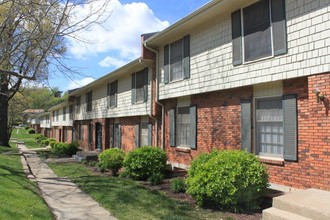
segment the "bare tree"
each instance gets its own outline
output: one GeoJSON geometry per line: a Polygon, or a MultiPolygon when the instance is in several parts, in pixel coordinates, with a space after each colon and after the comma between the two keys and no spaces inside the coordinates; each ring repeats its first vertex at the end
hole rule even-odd
{"type": "Polygon", "coordinates": [[[107,20],[109,14],[106,10],[110,1],[98,0],[0,0],[0,104],[0,145],[9,146],[10,130],[8,124],[8,106],[9,100],[17,93],[23,81],[30,80],[48,79],[50,66],[54,65],[63,70],[67,70],[62,74],[70,74],[70,67],[65,66],[62,60],[66,52],[67,37],[71,37],[80,40],[77,33],[81,30],[88,28],[92,25],[101,24],[107,20]],[[81,17],[78,10],[83,7],[89,11],[81,17]]]}

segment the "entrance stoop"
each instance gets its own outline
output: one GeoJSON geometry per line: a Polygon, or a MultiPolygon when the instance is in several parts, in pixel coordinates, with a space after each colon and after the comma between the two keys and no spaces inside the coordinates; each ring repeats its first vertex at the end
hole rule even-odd
{"type": "Polygon", "coordinates": [[[291,219],[300,220],[306,220],[310,219],[317,220],[330,220],[330,192],[314,189],[306,189],[308,190],[303,190],[289,193],[282,196],[277,197],[273,198],[273,207],[263,210],[262,219],[265,220],[293,220],[291,219]]]}

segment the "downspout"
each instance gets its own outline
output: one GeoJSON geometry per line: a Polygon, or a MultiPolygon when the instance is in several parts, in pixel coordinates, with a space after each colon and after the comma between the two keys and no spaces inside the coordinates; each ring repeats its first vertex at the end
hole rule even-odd
{"type": "MultiPolygon", "coordinates": [[[[157,145],[158,141],[158,122],[157,118],[152,115],[153,102],[152,101],[153,98],[152,93],[153,89],[152,91],[153,87],[152,82],[151,83],[151,91],[150,95],[151,93],[150,98],[151,96],[150,101],[151,99],[150,107],[151,105],[150,109],[150,113],[149,111],[148,116],[154,120],[155,122],[155,145],[157,145]]],[[[142,59],[139,59],[139,63],[140,63],[148,67],[150,67],[150,66],[144,63],[142,59]]]]}
{"type": "Polygon", "coordinates": [[[144,46],[148,49],[156,54],[156,104],[160,105],[162,110],[162,115],[161,134],[161,149],[164,150],[164,123],[165,119],[164,106],[163,104],[159,102],[159,85],[158,81],[159,67],[159,55],[158,51],[150,47],[144,41],[144,46]]]}

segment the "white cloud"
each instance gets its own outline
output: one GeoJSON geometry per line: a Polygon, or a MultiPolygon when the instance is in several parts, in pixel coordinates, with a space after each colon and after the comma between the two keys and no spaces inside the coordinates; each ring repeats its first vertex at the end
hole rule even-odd
{"type": "Polygon", "coordinates": [[[118,68],[126,64],[127,62],[123,60],[118,59],[111,57],[107,56],[107,57],[100,61],[98,64],[99,65],[102,67],[113,67],[118,68]]]}
{"type": "Polygon", "coordinates": [[[87,77],[79,80],[74,80],[69,83],[68,90],[75,89],[86,85],[94,81],[95,79],[91,77],[87,77]]]}
{"type": "MultiPolygon", "coordinates": [[[[114,51],[124,60],[131,60],[141,55],[140,34],[160,31],[169,26],[169,22],[160,20],[155,16],[150,8],[145,3],[137,2],[126,4],[122,4],[117,0],[111,0],[106,10],[108,14],[103,15],[105,16],[111,14],[108,20],[102,26],[94,25],[87,29],[85,29],[76,34],[76,36],[83,39],[88,42],[93,42],[92,44],[86,43],[78,42],[72,38],[69,38],[69,51],[76,57],[82,59],[92,55],[96,55],[99,53],[106,53],[110,51],[114,51]]],[[[86,14],[91,5],[85,5],[84,7],[80,7],[75,13],[76,19],[86,14]]],[[[100,2],[106,2],[110,0],[98,0],[95,7],[100,6],[100,2]]]]}

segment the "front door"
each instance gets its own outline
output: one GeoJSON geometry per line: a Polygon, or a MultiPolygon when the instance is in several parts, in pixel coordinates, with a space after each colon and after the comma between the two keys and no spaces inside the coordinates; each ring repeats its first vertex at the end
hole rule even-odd
{"type": "Polygon", "coordinates": [[[99,123],[97,123],[96,126],[96,148],[101,151],[102,149],[102,125],[99,123]]]}

